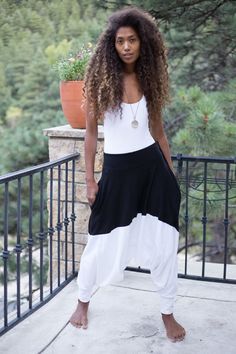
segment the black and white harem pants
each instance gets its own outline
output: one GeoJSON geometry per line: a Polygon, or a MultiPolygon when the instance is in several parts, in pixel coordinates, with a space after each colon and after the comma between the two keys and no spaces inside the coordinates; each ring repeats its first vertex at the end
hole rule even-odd
{"type": "Polygon", "coordinates": [[[99,189],[91,209],[88,228],[88,242],[82,255],[77,281],[79,290],[78,297],[82,302],[88,302],[93,292],[99,287],[123,280],[125,267],[131,262],[143,268],[150,269],[152,279],[160,298],[160,307],[161,313],[168,314],[172,313],[177,290],[177,256],[179,237],[179,210],[181,197],[179,185],[162,152],[159,144],[156,142],[149,146],[133,152],[118,154],[112,154],[104,153],[104,158],[102,174],[98,183],[99,189]]]}

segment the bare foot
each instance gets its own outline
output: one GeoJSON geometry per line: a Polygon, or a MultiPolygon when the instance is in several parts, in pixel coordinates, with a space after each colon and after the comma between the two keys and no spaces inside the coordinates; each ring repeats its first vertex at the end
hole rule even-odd
{"type": "Polygon", "coordinates": [[[88,321],[87,314],[88,310],[89,302],[82,302],[79,300],[78,299],[78,304],[76,309],[74,313],[72,315],[69,321],[74,327],[80,328],[87,329],[88,325],[88,321]]]}
{"type": "Polygon", "coordinates": [[[174,314],[162,314],[162,318],[166,329],[166,332],[167,336],[172,342],[181,341],[183,340],[186,334],[185,330],[175,319],[173,315],[174,314]]]}

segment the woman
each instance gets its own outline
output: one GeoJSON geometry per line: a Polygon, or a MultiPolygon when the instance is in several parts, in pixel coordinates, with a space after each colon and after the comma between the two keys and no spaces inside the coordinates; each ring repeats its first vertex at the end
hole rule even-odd
{"type": "Polygon", "coordinates": [[[150,269],[152,278],[160,296],[162,317],[168,337],[173,341],[182,340],[185,335],[185,330],[173,317],[173,307],[176,295],[177,279],[178,217],[180,201],[180,191],[173,170],[168,142],[163,127],[161,111],[168,99],[168,78],[165,48],[160,32],[150,15],[133,6],[116,12],[109,18],[107,29],[101,35],[87,70],[85,81],[85,88],[87,107],[87,124],[85,142],[85,152],[87,196],[91,209],[89,223],[88,242],[82,256],[78,278],[79,294],[77,307],[69,322],[76,327],[87,328],[87,314],[90,298],[95,288],[123,279],[124,270],[131,260],[135,260],[137,265],[150,269]],[[94,165],[97,141],[97,120],[103,120],[104,128],[104,158],[102,175],[97,184],[94,177],[94,165]]]}

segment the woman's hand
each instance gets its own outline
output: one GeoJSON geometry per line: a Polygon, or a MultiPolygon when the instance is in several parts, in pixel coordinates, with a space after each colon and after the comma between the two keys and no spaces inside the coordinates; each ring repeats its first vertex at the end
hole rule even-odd
{"type": "Polygon", "coordinates": [[[178,174],[177,173],[173,166],[172,162],[170,165],[169,163],[169,166],[174,175],[178,174]]]}
{"type": "Polygon", "coordinates": [[[87,182],[87,198],[90,206],[92,206],[96,198],[96,195],[98,192],[99,187],[96,181],[95,180],[93,181],[87,182]]]}

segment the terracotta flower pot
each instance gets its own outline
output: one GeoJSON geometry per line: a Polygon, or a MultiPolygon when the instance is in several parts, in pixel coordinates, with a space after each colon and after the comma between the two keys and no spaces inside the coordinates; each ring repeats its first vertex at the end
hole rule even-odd
{"type": "Polygon", "coordinates": [[[83,81],[60,81],[60,94],[62,109],[65,116],[68,122],[72,128],[86,128],[86,114],[85,109],[81,107],[83,95],[83,90],[82,92],[83,85],[83,81]]]}

